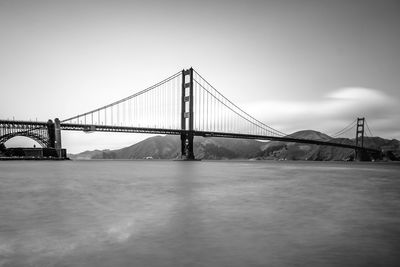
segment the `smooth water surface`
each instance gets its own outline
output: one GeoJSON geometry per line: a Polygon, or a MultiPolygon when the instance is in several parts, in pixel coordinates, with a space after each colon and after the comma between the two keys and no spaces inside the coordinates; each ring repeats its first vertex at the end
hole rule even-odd
{"type": "Polygon", "coordinates": [[[131,161],[37,161],[10,162],[0,162],[0,266],[400,266],[400,164],[296,162],[227,162],[131,161]]]}

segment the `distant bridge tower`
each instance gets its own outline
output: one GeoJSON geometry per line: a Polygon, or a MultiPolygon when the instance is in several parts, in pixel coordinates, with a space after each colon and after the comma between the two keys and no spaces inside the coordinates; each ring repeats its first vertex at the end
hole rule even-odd
{"type": "Polygon", "coordinates": [[[193,96],[193,68],[186,70],[182,70],[182,85],[181,108],[181,129],[186,131],[181,133],[181,155],[182,159],[190,160],[194,160],[193,143],[194,138],[193,125],[193,105],[194,101],[193,96]]]}
{"type": "MultiPolygon", "coordinates": [[[[364,127],[365,119],[364,117],[362,118],[357,118],[356,135],[356,146],[362,148],[364,144],[364,127]]],[[[355,160],[358,160],[361,155],[359,149],[356,149],[355,152],[355,160]]]]}

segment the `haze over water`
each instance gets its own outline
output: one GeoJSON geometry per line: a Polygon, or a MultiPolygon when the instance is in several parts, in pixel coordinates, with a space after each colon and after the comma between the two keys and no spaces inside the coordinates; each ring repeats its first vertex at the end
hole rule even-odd
{"type": "Polygon", "coordinates": [[[44,162],[0,162],[0,266],[243,266],[400,266],[400,164],[300,162],[203,161],[199,162],[151,161],[78,161],[44,162]]]}

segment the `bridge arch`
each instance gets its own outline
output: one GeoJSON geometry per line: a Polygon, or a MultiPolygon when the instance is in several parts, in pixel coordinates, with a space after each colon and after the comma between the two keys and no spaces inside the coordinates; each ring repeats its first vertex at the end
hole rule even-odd
{"type": "Polygon", "coordinates": [[[11,133],[1,136],[0,139],[0,144],[3,144],[12,138],[20,136],[29,138],[35,141],[41,146],[44,148],[48,147],[49,141],[50,140],[46,137],[48,136],[44,136],[38,133],[32,132],[13,132],[15,133],[11,133]]]}

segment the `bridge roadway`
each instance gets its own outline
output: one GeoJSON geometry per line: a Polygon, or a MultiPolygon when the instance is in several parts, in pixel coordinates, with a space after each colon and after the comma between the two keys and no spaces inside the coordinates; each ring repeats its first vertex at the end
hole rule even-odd
{"type": "MultiPolygon", "coordinates": [[[[375,149],[362,147],[358,147],[354,145],[337,143],[333,142],[317,140],[313,140],[303,139],[288,137],[282,137],[259,135],[255,135],[234,133],[218,132],[202,131],[198,131],[194,130],[193,133],[195,136],[210,137],[235,138],[240,139],[246,139],[265,140],[276,141],[291,142],[309,144],[332,146],[344,148],[354,149],[358,149],[370,152],[381,152],[375,149]]],[[[61,123],[61,129],[64,130],[77,131],[92,132],[96,131],[103,132],[114,132],[137,133],[160,134],[179,135],[182,133],[187,133],[190,131],[178,129],[147,128],[135,127],[115,126],[99,125],[79,124],[61,123]]]]}
{"type": "MultiPolygon", "coordinates": [[[[220,132],[202,131],[198,131],[194,130],[193,133],[195,136],[210,137],[235,138],[240,139],[248,139],[261,140],[278,141],[299,143],[332,146],[353,149],[357,149],[374,153],[381,151],[375,149],[363,147],[359,147],[349,144],[344,144],[326,141],[294,138],[290,137],[291,136],[282,137],[259,135],[255,135],[235,133],[220,132]]],[[[120,126],[100,125],[83,124],[61,123],[61,130],[73,131],[96,132],[94,131],[103,132],[139,133],[158,134],[179,135],[183,133],[187,133],[190,131],[178,129],[148,128],[120,126]]],[[[29,124],[38,128],[47,127],[47,122],[28,121],[1,120],[0,123],[18,126],[23,126],[29,124]]]]}

